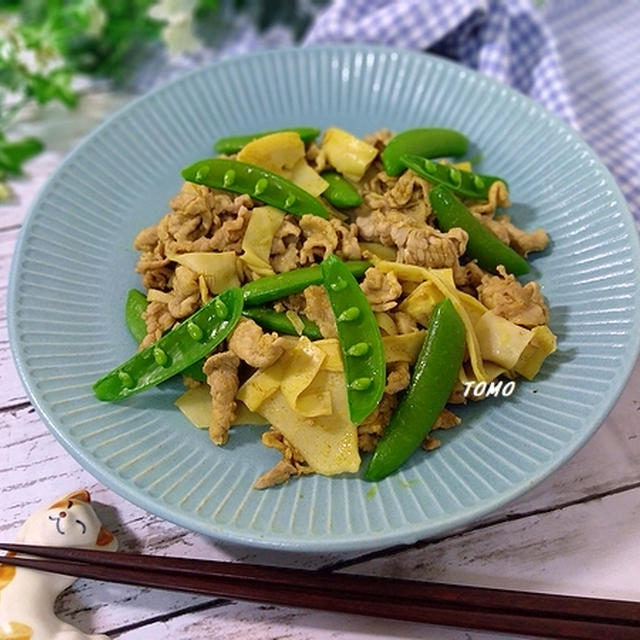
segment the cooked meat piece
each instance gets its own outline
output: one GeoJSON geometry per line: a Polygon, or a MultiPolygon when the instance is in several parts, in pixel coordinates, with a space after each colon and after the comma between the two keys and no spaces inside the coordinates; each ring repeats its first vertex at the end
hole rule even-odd
{"type": "Polygon", "coordinates": [[[215,191],[204,186],[189,182],[185,182],[182,186],[181,191],[168,203],[173,212],[168,214],[158,224],[158,237],[160,241],[169,242],[173,241],[180,242],[192,241],[207,234],[219,225],[219,214],[232,208],[232,198],[228,193],[215,191]]]}
{"type": "Polygon", "coordinates": [[[287,482],[292,475],[297,475],[296,467],[286,460],[282,459],[272,468],[260,476],[255,482],[253,486],[254,489],[261,490],[287,482]]]}
{"type": "Polygon", "coordinates": [[[236,416],[236,403],[235,398],[239,384],[238,376],[239,358],[229,351],[208,356],[203,366],[203,370],[210,388],[212,408],[209,430],[209,436],[216,445],[224,445],[228,439],[228,430],[236,416]]]}
{"type": "Polygon", "coordinates": [[[300,264],[300,260],[298,250],[298,240],[301,234],[301,230],[292,216],[287,215],[274,236],[272,243],[270,261],[272,267],[276,273],[282,273],[297,268],[300,264]]]}
{"type": "Polygon", "coordinates": [[[498,266],[498,276],[485,275],[477,289],[479,300],[489,309],[498,315],[524,327],[531,327],[546,324],[548,320],[548,309],[541,294],[538,283],[532,281],[527,283],[523,286],[512,274],[507,274],[503,267],[498,266]]]}
{"type": "Polygon", "coordinates": [[[394,134],[388,129],[384,128],[378,130],[373,133],[366,136],[363,139],[366,143],[377,148],[377,149],[382,150],[388,143],[394,134]]]}
{"type": "Polygon", "coordinates": [[[312,142],[306,151],[306,159],[308,163],[316,172],[320,173],[328,168],[325,151],[314,142],[312,142]]]}
{"type": "Polygon", "coordinates": [[[546,248],[548,241],[548,234],[541,228],[537,229],[532,232],[528,232],[518,228],[510,222],[510,218],[506,215],[493,218],[483,215],[475,214],[480,222],[503,242],[510,246],[520,254],[525,256],[532,251],[540,251],[546,248]]]}
{"type": "Polygon", "coordinates": [[[410,171],[406,171],[398,177],[390,177],[383,171],[375,175],[363,188],[363,204],[355,210],[357,216],[366,215],[373,211],[380,211],[384,213],[404,214],[417,223],[423,223],[431,218],[431,208],[428,193],[430,189],[429,183],[410,171]]]}
{"type": "Polygon", "coordinates": [[[384,392],[388,394],[395,394],[405,389],[409,386],[410,380],[409,364],[406,362],[397,362],[389,365],[388,368],[386,384],[384,392]]]}
{"type": "Polygon", "coordinates": [[[384,196],[388,210],[398,211],[409,216],[418,223],[423,223],[431,218],[432,211],[428,194],[431,187],[429,183],[412,172],[408,170],[401,175],[396,183],[384,196]]]}
{"type": "Polygon", "coordinates": [[[270,263],[276,273],[280,273],[296,269],[299,265],[299,253],[295,243],[293,243],[286,246],[285,250],[280,254],[271,256],[270,263]]]}
{"type": "Polygon", "coordinates": [[[374,450],[379,440],[390,421],[398,401],[397,393],[408,387],[410,380],[409,364],[405,362],[399,362],[388,365],[386,385],[381,401],[374,410],[357,428],[359,450],[370,451],[374,450]]]}
{"type": "Polygon", "coordinates": [[[510,201],[508,191],[504,183],[500,181],[495,181],[490,185],[486,200],[484,201],[467,203],[468,208],[474,213],[493,216],[499,207],[507,207],[511,205],[510,201]]]}
{"type": "Polygon", "coordinates": [[[390,420],[398,401],[397,396],[385,393],[377,407],[374,410],[357,428],[358,440],[358,445],[359,449],[366,452],[374,450],[378,441],[382,435],[390,420]]]}
{"type": "Polygon", "coordinates": [[[175,212],[182,212],[185,216],[194,217],[201,217],[204,226],[210,228],[213,223],[213,219],[216,213],[222,210],[225,210],[231,207],[232,198],[227,192],[217,191],[202,185],[187,181],[183,183],[180,192],[169,201],[170,208],[175,212]]]}
{"type": "Polygon", "coordinates": [[[146,289],[154,288],[162,290],[166,289],[173,270],[170,264],[170,260],[165,257],[163,244],[158,241],[158,226],[154,225],[144,229],[138,233],[133,243],[134,250],[142,251],[136,266],[136,272],[142,274],[142,284],[146,289]]]}
{"type": "Polygon", "coordinates": [[[444,233],[427,226],[422,228],[406,229],[397,229],[393,234],[399,249],[397,257],[398,262],[434,268],[451,267],[457,263],[459,257],[465,252],[468,238],[467,232],[460,228],[453,228],[444,233]]]}
{"type": "MultiPolygon", "coordinates": [[[[447,429],[455,426],[460,423],[461,420],[445,407],[438,417],[432,429],[432,430],[439,429],[447,429]]],[[[422,449],[429,451],[436,449],[441,445],[441,441],[430,434],[427,435],[422,444],[422,449]]]]}
{"type": "Polygon", "coordinates": [[[141,256],[136,266],[136,272],[142,274],[142,285],[147,289],[154,289],[165,290],[168,288],[173,272],[173,267],[171,261],[165,257],[151,252],[144,252],[141,256]]]}
{"type": "Polygon", "coordinates": [[[327,255],[334,252],[338,244],[338,237],[336,231],[330,222],[318,216],[310,215],[305,215],[300,218],[299,224],[305,239],[300,254],[300,265],[310,264],[322,260],[327,255]]]}
{"type": "Polygon", "coordinates": [[[226,241],[240,245],[242,236],[248,220],[247,210],[253,206],[250,197],[245,194],[232,198],[230,194],[187,182],[183,186],[181,192],[171,200],[170,205],[173,211],[165,216],[158,224],[158,240],[165,246],[165,253],[170,254],[198,251],[226,250],[226,241]]]}
{"type": "Polygon", "coordinates": [[[453,264],[453,274],[455,283],[458,288],[467,288],[471,289],[473,293],[487,272],[482,269],[474,260],[463,265],[457,264],[453,264]]]}
{"type": "Polygon", "coordinates": [[[139,349],[144,348],[155,342],[169,329],[174,325],[175,319],[169,311],[167,304],[155,301],[149,303],[142,316],[146,324],[147,334],[140,344],[139,349]]]}
{"type": "Polygon", "coordinates": [[[262,434],[262,443],[267,447],[276,449],[282,453],[283,459],[278,462],[274,467],[259,477],[254,484],[254,488],[258,489],[262,489],[286,482],[293,475],[302,475],[312,473],[311,469],[306,463],[302,456],[281,433],[272,428],[262,434]]]}
{"type": "Polygon", "coordinates": [[[171,299],[168,304],[169,312],[177,319],[185,318],[195,312],[199,306],[200,300],[200,290],[198,282],[198,274],[183,265],[178,265],[175,270],[171,283],[172,287],[171,295],[171,299]]]}
{"type": "Polygon", "coordinates": [[[509,234],[505,226],[499,222],[499,220],[486,215],[476,214],[474,215],[479,221],[485,227],[499,239],[504,243],[508,245],[510,244],[510,239],[509,234]]]}
{"type": "Polygon", "coordinates": [[[377,242],[390,247],[397,246],[391,233],[396,224],[409,224],[412,228],[414,224],[401,214],[397,213],[390,214],[390,216],[385,215],[380,210],[375,210],[368,214],[364,215],[357,215],[356,222],[361,240],[373,242],[377,242]]]}
{"type": "Polygon", "coordinates": [[[338,241],[336,249],[336,254],[344,260],[357,260],[361,259],[361,252],[357,236],[357,226],[353,223],[348,225],[333,217],[330,221],[337,235],[338,241]]]}
{"type": "Polygon", "coordinates": [[[303,293],[295,293],[297,294],[292,294],[276,302],[273,306],[275,311],[284,312],[291,310],[299,314],[305,313],[304,312],[306,301],[303,293]]]}
{"type": "Polygon", "coordinates": [[[397,331],[400,335],[417,331],[418,327],[416,320],[410,315],[401,311],[397,311],[390,314],[397,328],[397,331]]]}
{"type": "Polygon", "coordinates": [[[396,183],[388,192],[389,199],[397,208],[406,205],[410,200],[416,196],[421,200],[429,201],[428,195],[430,188],[429,183],[409,170],[402,173],[396,183]]]}
{"type": "Polygon", "coordinates": [[[393,272],[384,273],[374,267],[370,267],[365,273],[365,277],[360,287],[365,294],[372,309],[376,312],[383,312],[393,308],[397,305],[397,300],[403,294],[402,286],[393,272]]]}
{"type": "MultiPolygon", "coordinates": [[[[453,389],[448,399],[447,400],[447,404],[452,404],[456,405],[461,404],[463,405],[467,403],[467,398],[464,394],[465,388],[462,383],[458,380],[455,384],[453,389]]],[[[475,400],[476,398],[470,395],[470,398],[475,400]]]]}
{"type": "Polygon", "coordinates": [[[303,312],[308,318],[317,324],[324,338],[333,338],[337,337],[337,331],[333,314],[326,292],[323,286],[317,285],[311,285],[304,290],[305,305],[303,312]]]}
{"type": "Polygon", "coordinates": [[[452,412],[446,408],[442,410],[442,411],[438,417],[432,429],[448,429],[458,425],[462,420],[452,412]]]}
{"type": "Polygon", "coordinates": [[[286,339],[278,336],[276,332],[265,334],[260,326],[250,319],[246,318],[241,318],[228,340],[228,348],[249,365],[256,368],[264,368],[270,366],[283,354],[287,344],[286,339]]]}
{"type": "Polygon", "coordinates": [[[528,232],[520,229],[511,223],[509,217],[507,215],[498,217],[495,222],[505,230],[508,237],[508,242],[512,248],[525,257],[530,252],[543,250],[547,247],[549,239],[547,233],[541,228],[528,232]]]}
{"type": "Polygon", "coordinates": [[[252,212],[243,204],[239,208],[235,216],[228,219],[223,222],[220,228],[216,230],[211,239],[209,245],[209,250],[220,251],[229,251],[233,250],[239,252],[242,247],[242,241],[252,212]]]}
{"type": "Polygon", "coordinates": [[[440,447],[441,443],[439,439],[434,437],[428,434],[422,444],[422,449],[429,451],[434,450],[440,447]]]}
{"type": "Polygon", "coordinates": [[[396,212],[383,213],[379,211],[374,211],[366,216],[359,216],[356,220],[362,238],[368,241],[379,242],[387,246],[395,246],[399,249],[397,258],[399,262],[434,268],[452,267],[466,249],[468,237],[466,232],[459,228],[454,228],[445,233],[439,231],[427,225],[418,223],[407,216],[396,212]]]}
{"type": "Polygon", "coordinates": [[[141,251],[153,251],[158,241],[158,232],[157,225],[152,225],[141,230],[136,236],[133,243],[134,249],[141,251]]]}

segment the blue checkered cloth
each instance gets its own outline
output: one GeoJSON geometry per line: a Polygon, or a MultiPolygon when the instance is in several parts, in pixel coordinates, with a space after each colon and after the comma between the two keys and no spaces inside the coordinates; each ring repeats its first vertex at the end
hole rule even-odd
{"type": "Polygon", "coordinates": [[[572,125],[593,148],[615,177],[640,228],[640,39],[638,35],[640,4],[637,0],[551,0],[533,3],[522,0],[335,0],[315,20],[305,39],[305,43],[362,42],[429,51],[444,55],[518,89],[572,125]]]}

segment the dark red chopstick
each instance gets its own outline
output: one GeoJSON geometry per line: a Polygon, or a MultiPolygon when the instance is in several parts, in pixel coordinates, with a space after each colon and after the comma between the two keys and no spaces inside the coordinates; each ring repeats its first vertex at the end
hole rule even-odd
{"type": "Polygon", "coordinates": [[[612,638],[623,640],[640,638],[640,603],[444,584],[356,575],[193,559],[14,544],[0,544],[0,548],[50,558],[46,560],[18,557],[0,558],[0,562],[100,580],[288,606],[294,606],[485,630],[581,640],[612,638]]]}

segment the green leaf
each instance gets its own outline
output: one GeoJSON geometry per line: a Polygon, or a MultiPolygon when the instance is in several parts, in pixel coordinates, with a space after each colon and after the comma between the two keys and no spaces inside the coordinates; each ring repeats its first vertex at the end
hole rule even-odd
{"type": "Polygon", "coordinates": [[[197,6],[196,10],[217,11],[220,5],[220,0],[200,0],[197,6]]]}
{"type": "Polygon", "coordinates": [[[13,11],[21,7],[21,1],[19,0],[3,0],[2,5],[2,10],[5,11],[13,11]]]}
{"type": "Polygon", "coordinates": [[[43,143],[39,139],[32,137],[26,137],[16,141],[8,141],[0,136],[0,169],[8,173],[19,174],[22,172],[22,166],[25,161],[42,151],[44,147],[43,143]]]}
{"type": "Polygon", "coordinates": [[[38,103],[44,104],[53,100],[58,100],[70,107],[74,107],[77,102],[77,96],[71,87],[72,73],[70,69],[64,68],[59,68],[47,75],[35,74],[30,76],[28,90],[29,95],[35,98],[38,103]]]}

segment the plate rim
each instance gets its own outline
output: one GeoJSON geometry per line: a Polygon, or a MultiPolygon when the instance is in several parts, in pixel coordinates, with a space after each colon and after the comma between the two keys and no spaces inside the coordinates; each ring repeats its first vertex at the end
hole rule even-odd
{"type": "MultiPolygon", "coordinates": [[[[211,521],[207,526],[187,513],[169,509],[117,475],[108,473],[106,466],[96,463],[79,447],[61,433],[43,406],[19,350],[15,313],[18,293],[16,283],[27,237],[37,211],[52,186],[68,164],[90,141],[122,116],[142,103],[195,75],[211,73],[215,69],[241,64],[256,58],[302,55],[309,51],[333,54],[342,51],[356,53],[427,59],[455,70],[477,77],[545,113],[573,143],[581,143],[596,161],[621,209],[625,231],[629,237],[634,269],[640,267],[640,240],[628,205],[614,177],[595,151],[578,133],[556,115],[521,92],[487,75],[436,54],[380,45],[361,43],[341,43],[285,47],[236,55],[205,64],[181,74],[134,98],[116,110],[75,143],[74,148],[62,158],[60,164],[40,189],[32,202],[22,223],[11,261],[7,297],[7,320],[10,348],[15,366],[28,397],[43,423],[68,453],[89,473],[107,487],[125,499],[150,513],[184,528],[226,543],[280,551],[316,553],[366,551],[431,539],[473,523],[512,502],[532,489],[566,463],[585,445],[602,425],[620,397],[634,368],[640,352],[640,331],[628,330],[632,356],[624,360],[614,383],[615,389],[599,407],[592,425],[573,438],[557,459],[528,475],[525,482],[500,494],[497,498],[481,500],[473,507],[466,507],[458,516],[450,517],[440,526],[426,528],[424,522],[396,531],[386,531],[378,538],[374,539],[371,532],[325,539],[274,538],[273,534],[257,535],[230,530],[211,521]]],[[[637,306],[632,327],[640,326],[640,310],[637,306]]]]}

